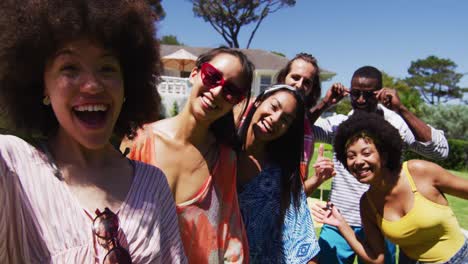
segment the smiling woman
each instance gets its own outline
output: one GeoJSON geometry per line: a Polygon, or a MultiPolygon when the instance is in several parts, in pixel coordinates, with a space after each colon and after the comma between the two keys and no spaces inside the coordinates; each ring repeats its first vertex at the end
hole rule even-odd
{"type": "Polygon", "coordinates": [[[27,136],[27,140],[7,135],[0,135],[0,203],[3,207],[0,222],[0,263],[186,263],[176,220],[176,208],[164,174],[157,168],[127,159],[109,143],[111,136],[133,138],[137,129],[144,123],[155,120],[158,114],[159,97],[154,88],[153,75],[159,76],[158,62],[159,54],[155,44],[152,14],[146,1],[42,0],[29,0],[19,1],[7,0],[0,3],[0,95],[1,107],[17,130],[27,136]]]}
{"type": "Polygon", "coordinates": [[[366,240],[358,239],[342,215],[332,203],[328,203],[326,207],[313,205],[313,213],[317,221],[335,226],[360,258],[368,263],[384,263],[384,237],[400,246],[400,263],[441,263],[460,264],[468,262],[468,243],[461,230],[457,220],[444,195],[449,194],[468,200],[468,180],[456,176],[434,163],[421,160],[411,160],[401,163],[402,140],[397,129],[379,115],[358,110],[351,117],[340,125],[337,132],[334,145],[336,156],[359,182],[369,184],[369,190],[363,194],[360,200],[360,208],[366,240]]]}
{"type": "MultiPolygon", "coordinates": [[[[242,144],[242,150],[239,155],[238,170],[238,182],[239,200],[249,243],[251,262],[256,263],[306,263],[310,261],[314,263],[319,250],[310,213],[308,209],[305,194],[301,180],[300,165],[303,147],[304,129],[304,104],[302,96],[294,87],[286,85],[275,85],[259,95],[248,111],[239,129],[239,133],[242,144]]],[[[328,159],[328,168],[327,173],[333,173],[332,161],[328,159]]]]}
{"type": "Polygon", "coordinates": [[[191,93],[184,108],[177,116],[146,125],[134,141],[125,140],[122,144],[122,149],[130,148],[129,157],[155,165],[162,169],[166,176],[175,198],[184,248],[190,263],[248,263],[248,248],[244,229],[240,214],[236,190],[236,155],[232,148],[238,148],[234,126],[233,107],[244,98],[249,98],[253,73],[253,65],[242,52],[235,49],[220,47],[209,51],[199,56],[189,78],[192,88],[191,93]]]}

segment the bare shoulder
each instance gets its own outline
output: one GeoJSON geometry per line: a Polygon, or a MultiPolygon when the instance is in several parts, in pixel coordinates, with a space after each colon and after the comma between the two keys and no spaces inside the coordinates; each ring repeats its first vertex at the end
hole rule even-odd
{"type": "Polygon", "coordinates": [[[414,159],[416,160],[409,160],[407,163],[408,170],[410,171],[411,175],[416,175],[414,176],[423,175],[430,175],[435,173],[433,172],[437,172],[444,169],[437,164],[429,161],[423,160],[418,160],[414,159]]]}
{"type": "Polygon", "coordinates": [[[151,134],[152,136],[157,138],[160,139],[171,139],[175,133],[177,129],[177,121],[174,116],[170,118],[164,119],[163,119],[156,122],[152,123],[150,127],[147,128],[147,133],[151,134]]]}
{"type": "Polygon", "coordinates": [[[432,182],[432,183],[437,180],[437,179],[441,174],[445,172],[445,170],[437,164],[435,163],[423,160],[409,160],[407,163],[408,170],[412,177],[416,182],[417,184],[422,181],[423,182],[432,182]]]}

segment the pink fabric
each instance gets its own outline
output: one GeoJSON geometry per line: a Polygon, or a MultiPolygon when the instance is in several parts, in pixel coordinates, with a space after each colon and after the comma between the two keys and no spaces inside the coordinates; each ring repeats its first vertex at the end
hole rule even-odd
{"type": "MultiPolygon", "coordinates": [[[[30,144],[16,137],[0,135],[0,202],[2,209],[0,216],[0,263],[102,263],[102,258],[108,252],[97,243],[91,229],[92,220],[80,206],[64,182],[55,177],[53,169],[47,156],[30,144]]],[[[127,197],[117,213],[120,220],[121,231],[118,239],[122,246],[128,249],[134,263],[186,263],[182,245],[178,230],[175,205],[165,177],[161,171],[154,167],[138,162],[134,162],[134,178],[127,197]]]]}
{"type": "Polygon", "coordinates": [[[306,115],[304,121],[304,144],[303,155],[300,166],[301,166],[301,174],[303,178],[302,179],[303,181],[307,180],[308,176],[308,169],[314,150],[314,136],[312,128],[309,120],[306,115]]]}
{"type": "MultiPolygon", "coordinates": [[[[248,263],[248,244],[238,202],[236,186],[236,156],[230,147],[221,145],[218,159],[212,173],[194,197],[186,202],[177,205],[177,211],[181,235],[186,255],[190,263],[248,263]]],[[[152,164],[156,164],[155,149],[157,145],[151,132],[151,127],[147,126],[144,133],[140,132],[135,140],[128,157],[152,164]]]]}

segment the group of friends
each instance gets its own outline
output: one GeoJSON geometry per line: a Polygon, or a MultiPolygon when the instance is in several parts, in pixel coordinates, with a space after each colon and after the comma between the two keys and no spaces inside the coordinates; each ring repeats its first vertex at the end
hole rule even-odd
{"type": "Polygon", "coordinates": [[[468,181],[454,175],[432,162],[419,160],[403,161],[402,152],[407,149],[433,159],[447,158],[449,147],[443,132],[425,123],[402,104],[396,90],[382,87],[382,73],[374,67],[364,65],[353,73],[350,89],[339,83],[333,84],[322,99],[317,59],[306,53],[298,53],[278,74],[277,83],[253,98],[250,94],[255,67],[241,51],[225,47],[215,48],[200,55],[190,74],[191,93],[182,111],[174,117],[158,120],[160,103],[155,81],[161,74],[160,58],[151,9],[144,0],[27,0],[22,1],[6,0],[0,4],[0,105],[17,135],[0,135],[0,263],[352,263],[357,256],[360,263],[396,263],[395,245],[400,246],[399,263],[468,263],[468,243],[445,197],[448,193],[468,200],[468,181]],[[330,201],[308,206],[306,198],[325,181],[333,177],[330,201]],[[353,110],[347,115],[337,115],[317,120],[322,113],[346,97],[350,97],[353,110]],[[315,164],[310,164],[315,141],[333,144],[334,159],[325,158],[321,144],[315,164]],[[324,224],[317,239],[311,216],[324,224]],[[308,175],[309,164],[314,173],[308,175]]]}

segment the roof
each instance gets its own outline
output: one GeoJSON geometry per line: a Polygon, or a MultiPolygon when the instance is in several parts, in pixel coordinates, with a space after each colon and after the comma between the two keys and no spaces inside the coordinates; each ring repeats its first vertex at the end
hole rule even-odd
{"type": "MultiPolygon", "coordinates": [[[[240,49],[252,62],[255,66],[256,70],[271,70],[278,71],[286,65],[289,60],[287,57],[284,57],[268,51],[260,49],[240,49]]],[[[208,50],[212,49],[212,47],[194,47],[178,45],[171,45],[161,44],[160,49],[161,57],[165,56],[172,53],[176,52],[177,50],[184,49],[197,57],[208,50]]],[[[325,69],[321,68],[321,75],[328,76],[329,78],[335,75],[335,73],[325,69]]]]}

